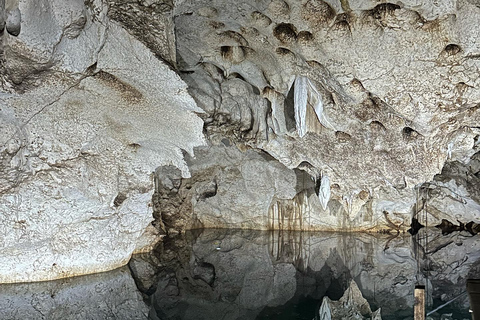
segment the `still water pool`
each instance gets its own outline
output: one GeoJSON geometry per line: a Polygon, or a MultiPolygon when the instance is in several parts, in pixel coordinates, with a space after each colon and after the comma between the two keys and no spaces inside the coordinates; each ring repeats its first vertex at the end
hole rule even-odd
{"type": "Polygon", "coordinates": [[[339,300],[353,279],[373,311],[381,308],[382,319],[413,319],[414,289],[416,284],[426,285],[427,312],[458,296],[453,303],[431,315],[431,319],[470,319],[468,294],[464,294],[466,279],[480,277],[480,246],[476,238],[462,233],[443,235],[436,230],[423,231],[413,237],[408,234],[393,235],[230,230],[198,230],[164,239],[152,253],[134,256],[128,266],[106,273],[40,283],[0,285],[0,319],[233,319],[314,319],[325,296],[333,300],[339,300]]]}

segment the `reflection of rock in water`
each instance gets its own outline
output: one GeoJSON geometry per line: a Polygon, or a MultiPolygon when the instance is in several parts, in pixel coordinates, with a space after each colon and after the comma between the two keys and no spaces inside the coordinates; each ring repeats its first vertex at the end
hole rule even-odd
{"type": "MultiPolygon", "coordinates": [[[[456,232],[446,235],[442,235],[441,231],[437,229],[433,229],[427,230],[423,229],[414,237],[414,250],[418,264],[420,281],[424,281],[427,286],[427,301],[431,304],[440,305],[456,297],[465,292],[465,283],[468,278],[479,278],[480,274],[480,268],[478,268],[480,260],[480,245],[477,236],[472,236],[467,232],[456,232]]],[[[467,311],[469,303],[466,294],[455,302],[458,308],[465,311],[462,315],[468,318],[471,318],[467,311]]]]}
{"type": "Polygon", "coordinates": [[[111,319],[146,319],[148,314],[148,308],[142,300],[140,293],[136,289],[128,268],[124,267],[110,272],[45,282],[0,285],[0,319],[44,319],[53,320],[86,319],[98,320],[111,319]]]}
{"type": "MultiPolygon", "coordinates": [[[[204,230],[195,235],[189,234],[165,241],[157,257],[150,258],[150,265],[157,280],[154,286],[143,278],[143,292],[150,296],[152,307],[160,319],[257,319],[276,318],[278,314],[291,314],[291,318],[298,318],[298,313],[302,314],[301,319],[312,319],[325,295],[334,300],[340,299],[352,280],[356,282],[360,291],[373,309],[382,308],[382,319],[398,319],[411,318],[413,314],[413,291],[417,281],[426,279],[429,299],[438,305],[464,290],[464,282],[470,272],[478,275],[476,261],[480,259],[480,252],[475,240],[462,234],[442,236],[439,230],[429,230],[429,244],[425,247],[426,231],[422,228],[415,238],[401,234],[397,236],[382,235],[272,231],[224,230],[204,230]],[[456,250],[450,250],[450,246],[454,246],[456,250]]],[[[466,299],[458,299],[457,306],[464,307],[466,299]]],[[[137,284],[142,280],[140,275],[136,280],[137,284]]],[[[139,265],[141,259],[137,258],[135,264],[139,265]]]]}
{"type": "Polygon", "coordinates": [[[372,313],[369,303],[363,296],[354,280],[353,279],[342,297],[337,301],[333,301],[327,297],[322,300],[322,304],[319,311],[318,317],[315,317],[314,320],[332,320],[357,319],[361,320],[363,319],[382,320],[381,315],[381,308],[372,313]]]}

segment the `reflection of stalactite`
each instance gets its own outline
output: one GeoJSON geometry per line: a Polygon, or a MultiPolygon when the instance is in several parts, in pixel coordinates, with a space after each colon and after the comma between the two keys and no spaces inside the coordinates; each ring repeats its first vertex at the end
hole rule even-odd
{"type": "Polygon", "coordinates": [[[309,233],[295,231],[273,230],[269,232],[269,242],[268,240],[269,251],[271,258],[274,263],[292,263],[297,269],[302,271],[307,270],[310,254],[309,233]]]}
{"type": "Polygon", "coordinates": [[[269,209],[268,216],[268,226],[270,230],[304,230],[304,219],[310,210],[307,191],[299,192],[293,199],[286,200],[282,199],[274,199],[269,209]]]}

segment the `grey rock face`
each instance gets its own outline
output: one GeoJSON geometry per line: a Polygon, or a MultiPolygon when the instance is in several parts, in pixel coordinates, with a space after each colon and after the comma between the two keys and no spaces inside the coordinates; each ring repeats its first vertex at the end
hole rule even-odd
{"type": "Polygon", "coordinates": [[[155,214],[164,224],[167,232],[171,233],[199,227],[214,228],[219,226],[233,228],[267,229],[272,222],[267,215],[270,203],[279,199],[289,199],[294,197],[296,193],[296,177],[295,173],[270,157],[254,150],[249,150],[242,152],[227,139],[219,144],[195,149],[195,158],[185,157],[192,177],[182,180],[177,168],[169,167],[158,168],[157,173],[158,188],[154,196],[155,214]]]}
{"type": "Polygon", "coordinates": [[[468,163],[464,164],[458,161],[449,163],[444,166],[441,174],[437,175],[433,181],[425,186],[421,191],[421,202],[416,206],[419,208],[418,217],[420,222],[425,225],[429,224],[430,226],[439,225],[444,219],[455,224],[466,224],[470,222],[478,223],[480,219],[480,181],[479,177],[480,167],[480,153],[476,153],[468,163]]]}
{"type": "Polygon", "coordinates": [[[155,56],[175,66],[176,57],[175,48],[175,40],[173,18],[172,12],[173,12],[174,1],[170,0],[157,0],[137,1],[115,0],[108,0],[108,15],[111,19],[116,21],[138,39],[155,54],[155,56]]]}

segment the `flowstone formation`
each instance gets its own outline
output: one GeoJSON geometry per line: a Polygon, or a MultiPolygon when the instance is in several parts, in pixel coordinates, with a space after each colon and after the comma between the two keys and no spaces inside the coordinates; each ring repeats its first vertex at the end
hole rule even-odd
{"type": "MultiPolygon", "coordinates": [[[[289,199],[269,197],[264,200],[271,203],[266,223],[258,227],[306,230],[407,230],[421,209],[418,189],[425,183],[439,185],[437,199],[457,194],[465,199],[468,207],[436,204],[430,226],[455,216],[468,215],[467,221],[480,222],[477,198],[445,175],[441,181],[433,178],[448,166],[469,166],[479,152],[480,95],[478,74],[480,49],[476,31],[471,28],[480,15],[480,8],[475,1],[404,1],[400,2],[315,0],[291,1],[273,0],[242,2],[223,0],[219,1],[187,1],[178,3],[174,10],[177,47],[177,62],[181,77],[189,84],[189,91],[203,111],[206,135],[213,145],[226,138],[238,147],[265,152],[297,174],[296,195],[289,199]]],[[[192,216],[207,216],[219,226],[227,226],[213,208],[193,205],[192,216]]],[[[224,200],[220,194],[208,200],[215,209],[224,200]]],[[[468,171],[466,180],[478,177],[478,168],[468,171]]],[[[245,217],[249,214],[238,208],[236,214],[245,217]]]]}

